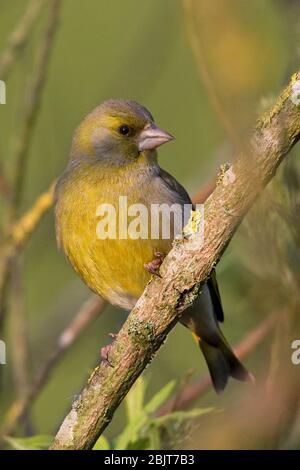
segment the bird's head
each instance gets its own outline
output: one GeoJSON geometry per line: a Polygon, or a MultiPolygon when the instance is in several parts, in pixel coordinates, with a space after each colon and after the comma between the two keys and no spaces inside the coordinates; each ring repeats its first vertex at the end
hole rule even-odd
{"type": "Polygon", "coordinates": [[[157,127],[151,114],[145,107],[133,101],[115,99],[106,101],[92,111],[83,121],[75,133],[73,140],[71,155],[72,159],[78,158],[93,157],[111,164],[122,165],[137,159],[142,154],[154,155],[154,150],[160,145],[173,139],[171,135],[157,127]]]}

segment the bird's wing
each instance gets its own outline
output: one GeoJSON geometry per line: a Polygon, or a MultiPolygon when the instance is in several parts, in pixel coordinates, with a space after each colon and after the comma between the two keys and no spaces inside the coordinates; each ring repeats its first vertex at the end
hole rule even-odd
{"type": "Polygon", "coordinates": [[[192,203],[190,198],[187,192],[183,186],[171,175],[163,169],[159,168],[159,171],[158,176],[161,180],[161,181],[171,194],[172,193],[173,193],[173,197],[175,197],[176,201],[183,204],[190,204],[192,203]]]}
{"type": "Polygon", "coordinates": [[[207,281],[207,285],[209,289],[210,294],[214,309],[214,312],[218,321],[223,323],[224,319],[224,314],[222,306],[220,294],[216,278],[216,275],[215,270],[213,270],[210,277],[207,281]]]}
{"type": "MultiPolygon", "coordinates": [[[[177,201],[184,204],[191,204],[191,200],[186,190],[177,180],[164,170],[160,168],[159,176],[163,183],[168,189],[169,191],[173,193],[177,201]]],[[[219,322],[224,322],[224,315],[220,295],[216,278],[215,270],[213,270],[211,276],[207,281],[207,285],[209,290],[212,303],[213,303],[214,311],[216,318],[219,322]]]]}

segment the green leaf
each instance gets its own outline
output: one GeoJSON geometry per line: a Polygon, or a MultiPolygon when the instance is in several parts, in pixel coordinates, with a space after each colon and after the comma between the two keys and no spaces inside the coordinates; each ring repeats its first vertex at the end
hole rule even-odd
{"type": "Polygon", "coordinates": [[[145,410],[147,414],[151,414],[155,412],[167,399],[171,394],[174,388],[176,383],[175,381],[171,381],[163,387],[160,391],[156,393],[152,399],[148,402],[144,409],[145,410]]]}
{"type": "Polygon", "coordinates": [[[128,422],[135,420],[137,415],[141,414],[143,410],[143,406],[146,386],[144,379],[140,376],[136,381],[132,388],[128,394],[125,400],[127,419],[128,422]]]}
{"type": "Polygon", "coordinates": [[[119,436],[116,441],[115,450],[123,450],[127,449],[130,442],[137,440],[138,433],[141,429],[146,424],[148,420],[150,415],[155,412],[170,395],[175,387],[175,381],[172,381],[162,388],[150,401],[144,408],[140,409],[138,413],[136,413],[134,418],[129,422],[123,431],[119,436]]]}
{"type": "Polygon", "coordinates": [[[130,442],[135,441],[138,434],[138,432],[143,425],[147,422],[147,418],[148,418],[146,413],[141,413],[135,418],[137,419],[133,420],[128,424],[127,425],[122,432],[118,437],[116,441],[115,448],[117,450],[124,450],[128,448],[130,442]]]}
{"type": "Polygon", "coordinates": [[[147,450],[160,450],[161,446],[160,441],[160,432],[158,427],[153,426],[149,426],[149,429],[147,429],[146,433],[149,437],[149,445],[147,448],[147,450]]]}
{"type": "Polygon", "coordinates": [[[110,446],[109,442],[105,437],[104,435],[101,435],[98,439],[93,448],[93,450],[110,450],[110,446]]]}
{"type": "Polygon", "coordinates": [[[44,450],[48,448],[53,440],[53,437],[48,435],[37,435],[32,437],[24,438],[17,438],[8,436],[3,439],[9,444],[12,449],[19,450],[44,450]]]}
{"type": "Polygon", "coordinates": [[[129,444],[126,449],[127,450],[147,450],[149,447],[149,440],[146,436],[145,438],[141,438],[135,441],[129,443],[129,444]]]}
{"type": "Polygon", "coordinates": [[[176,411],[160,417],[155,418],[151,421],[151,425],[158,427],[169,424],[170,422],[174,421],[179,424],[188,419],[193,419],[197,418],[202,415],[212,412],[214,409],[213,407],[209,407],[207,408],[197,408],[192,410],[186,411],[176,411]]]}

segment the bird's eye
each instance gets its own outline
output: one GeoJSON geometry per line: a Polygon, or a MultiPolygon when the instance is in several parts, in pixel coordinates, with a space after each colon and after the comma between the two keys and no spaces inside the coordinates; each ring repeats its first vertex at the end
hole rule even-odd
{"type": "Polygon", "coordinates": [[[125,136],[128,136],[130,134],[131,130],[129,126],[127,125],[121,125],[119,128],[119,133],[125,136]]]}

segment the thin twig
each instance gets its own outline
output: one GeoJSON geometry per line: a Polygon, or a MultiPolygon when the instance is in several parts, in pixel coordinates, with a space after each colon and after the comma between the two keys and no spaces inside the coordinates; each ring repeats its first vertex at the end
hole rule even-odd
{"type": "MultiPolygon", "coordinates": [[[[53,204],[54,182],[48,190],[41,194],[30,209],[16,222],[12,225],[4,243],[0,247],[0,299],[3,299],[7,281],[7,275],[10,263],[18,253],[24,246],[36,228],[43,216],[52,205],[53,204]]],[[[0,309],[0,326],[2,323],[3,317],[2,319],[3,310],[0,309]]]]}
{"type": "MultiPolygon", "coordinates": [[[[26,173],[26,166],[31,139],[34,131],[40,107],[42,93],[45,82],[51,52],[55,33],[58,23],[58,19],[61,0],[51,0],[49,8],[49,13],[45,27],[45,30],[39,47],[36,68],[31,82],[30,82],[28,91],[25,95],[27,99],[24,108],[24,113],[22,117],[20,134],[17,138],[13,155],[13,161],[16,167],[13,184],[13,190],[12,199],[9,205],[9,211],[8,224],[14,221],[18,212],[23,191],[24,180],[26,173]]],[[[3,327],[6,308],[5,307],[5,300],[7,289],[9,282],[9,262],[1,262],[0,271],[0,327],[3,327]]]]}
{"type": "Polygon", "coordinates": [[[193,0],[184,0],[182,1],[188,36],[194,53],[199,74],[211,103],[212,106],[231,143],[235,146],[235,151],[242,152],[244,147],[233,125],[228,118],[225,110],[221,102],[210,75],[209,69],[207,65],[203,51],[203,48],[201,38],[201,28],[197,27],[194,6],[196,5],[193,0]]]}
{"type": "Polygon", "coordinates": [[[11,194],[12,194],[11,189],[10,183],[8,181],[5,175],[3,166],[0,162],[0,193],[2,197],[6,200],[10,200],[11,194]]]}
{"type": "MultiPolygon", "coordinates": [[[[205,213],[204,236],[196,236],[174,244],[172,249],[165,259],[160,269],[161,277],[155,277],[148,285],[125,322],[110,350],[109,364],[103,363],[96,368],[79,398],[74,402],[72,409],[63,422],[50,449],[90,449],[110,422],[114,413],[137,378],[142,373],[179,319],[183,312],[196,299],[203,284],[219,260],[242,220],[255,201],[262,190],[273,177],[279,165],[300,138],[300,107],[295,99],[295,92],[300,80],[300,72],[294,74],[288,86],[278,98],[274,107],[265,115],[260,118],[250,142],[251,150],[251,158],[244,158],[242,154],[233,164],[223,169],[219,176],[216,188],[205,204],[205,213]]],[[[189,233],[192,229],[191,224],[184,232],[189,233]]]]}
{"type": "Polygon", "coordinates": [[[14,30],[9,37],[7,41],[6,48],[2,54],[0,58],[0,79],[4,80],[7,76],[11,69],[15,61],[27,43],[28,38],[32,31],[35,22],[40,12],[42,4],[42,0],[31,0],[28,5],[22,17],[14,30]]]}
{"type": "Polygon", "coordinates": [[[40,194],[30,209],[14,223],[11,227],[4,243],[0,247],[0,259],[3,255],[3,253],[9,254],[10,257],[15,256],[23,247],[37,227],[42,218],[45,214],[53,205],[55,182],[53,182],[46,191],[40,194]]]}
{"type": "Polygon", "coordinates": [[[32,80],[29,86],[29,90],[26,94],[26,99],[20,134],[17,139],[13,157],[13,160],[16,166],[16,171],[14,179],[13,210],[14,212],[13,217],[18,209],[21,199],[23,191],[24,178],[29,149],[40,107],[43,88],[46,80],[50,56],[52,51],[55,34],[58,24],[59,15],[61,0],[51,0],[49,12],[43,36],[41,40],[37,56],[37,60],[32,80]]]}
{"type": "MultiPolygon", "coordinates": [[[[10,287],[10,317],[9,315],[10,324],[8,329],[10,338],[9,343],[13,345],[11,353],[11,365],[15,389],[15,392],[17,399],[22,399],[27,392],[29,387],[30,378],[29,369],[29,345],[27,323],[27,319],[25,315],[24,296],[21,274],[20,264],[19,260],[15,259],[11,266],[10,287]]],[[[22,424],[26,433],[33,429],[29,415],[25,413],[22,420],[22,424]]]]}
{"type": "Polygon", "coordinates": [[[162,416],[163,414],[167,414],[171,413],[180,409],[180,403],[185,392],[186,388],[188,385],[191,377],[193,373],[193,369],[189,369],[182,379],[177,391],[173,397],[166,403],[170,403],[170,408],[167,412],[167,413],[160,414],[160,410],[159,409],[157,413],[156,412],[157,416],[162,416]]]}
{"type": "Polygon", "coordinates": [[[10,326],[9,330],[10,336],[10,344],[12,345],[11,362],[17,398],[21,398],[27,390],[29,385],[28,354],[28,346],[27,323],[24,318],[23,289],[20,273],[19,264],[16,259],[11,270],[11,292],[12,294],[10,302],[10,326]]]}
{"type": "MultiPolygon", "coordinates": [[[[15,219],[21,202],[28,157],[31,140],[39,112],[42,94],[47,74],[49,60],[52,49],[54,36],[58,22],[58,16],[61,0],[52,0],[50,6],[44,33],[38,51],[37,58],[36,69],[29,87],[24,109],[24,113],[21,122],[21,128],[20,135],[18,136],[12,158],[16,169],[13,184],[13,190],[12,199],[9,205],[9,222],[15,219]]],[[[11,335],[15,339],[14,343],[16,351],[13,356],[13,367],[17,397],[26,395],[26,391],[29,380],[27,376],[28,368],[27,364],[28,352],[24,350],[28,345],[25,337],[21,338],[25,331],[26,320],[24,314],[20,292],[15,292],[10,288],[12,311],[14,314],[14,321],[11,322],[11,335]]],[[[16,268],[15,262],[10,271],[9,266],[9,262],[3,263],[3,282],[0,283],[0,287],[7,287],[10,274],[16,276],[16,268]]],[[[0,302],[0,312],[2,319],[2,323],[5,309],[4,304],[4,299],[6,291],[0,288],[0,293],[4,294],[0,302]]]]}
{"type": "Polygon", "coordinates": [[[0,441],[3,437],[11,434],[19,421],[30,408],[48,380],[55,367],[62,359],[66,351],[73,345],[80,335],[100,314],[104,310],[106,303],[102,298],[92,295],[79,309],[71,322],[63,331],[60,335],[57,341],[56,346],[48,357],[36,372],[30,386],[23,396],[14,401],[7,411],[4,420],[0,433],[0,441]]]}

